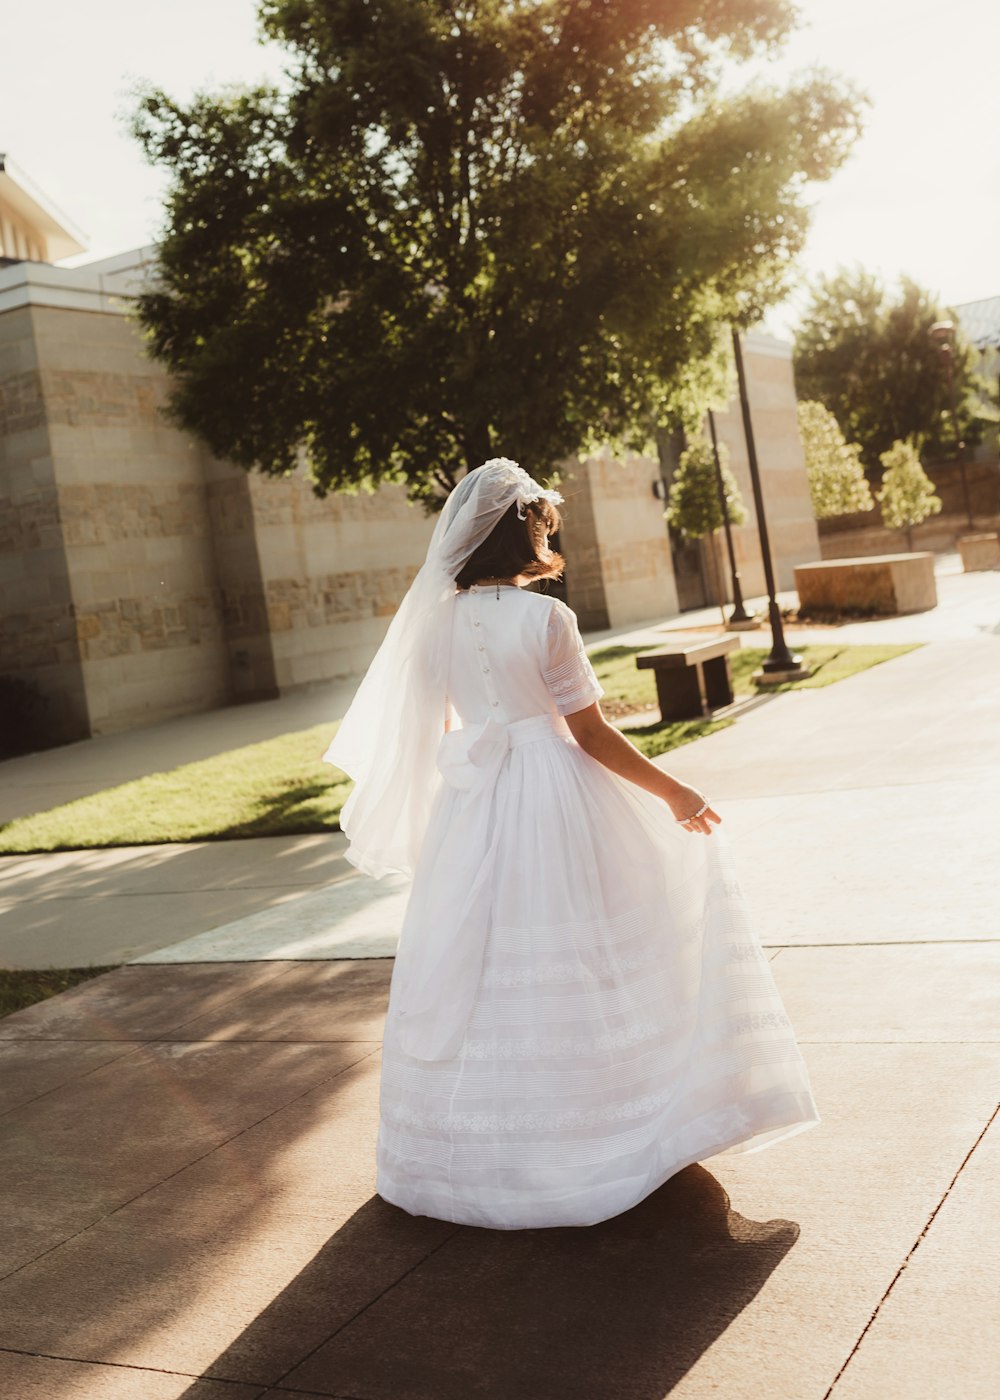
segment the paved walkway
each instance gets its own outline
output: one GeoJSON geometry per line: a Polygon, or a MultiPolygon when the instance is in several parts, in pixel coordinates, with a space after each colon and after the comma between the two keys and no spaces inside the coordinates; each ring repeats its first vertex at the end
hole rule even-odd
{"type": "MultiPolygon", "coordinates": [[[[341,718],[353,694],[355,682],[342,680],[277,699],[175,718],[138,730],[115,733],[0,762],[0,824],[124,782],[286,733],[341,718]]],[[[929,612],[835,628],[789,629],[791,642],[907,642],[979,636],[996,627],[998,573],[962,574],[958,554],[942,554],[935,559],[940,605],[929,612]]],[[[587,644],[616,643],[666,644],[696,630],[721,624],[720,609],[714,607],[693,611],[649,627],[586,633],[587,644]]],[[[744,647],[770,646],[770,632],[766,627],[738,634],[744,647]]],[[[748,607],[766,618],[766,598],[748,599],[748,607]]],[[[795,605],[795,593],[780,593],[781,606],[795,605]]]]}
{"type": "MultiPolygon", "coordinates": [[[[727,830],[737,837],[748,891],[767,916],[765,936],[779,944],[794,937],[798,908],[791,898],[776,906],[772,895],[784,848],[775,842],[806,820],[817,835],[794,867],[805,892],[844,891],[843,873],[827,861],[827,843],[841,844],[841,824],[853,820],[852,782],[870,788],[872,820],[901,840],[866,843],[867,860],[855,857],[854,903],[865,908],[884,873],[906,883],[915,851],[933,864],[938,836],[906,793],[915,759],[895,727],[898,704],[925,703],[915,758],[929,761],[920,748],[934,748],[942,819],[951,820],[995,728],[980,707],[992,703],[987,680],[974,656],[990,656],[1000,630],[1000,573],[962,575],[956,555],[938,559],[939,608],[930,613],[788,635],[791,641],[933,641],[934,646],[827,689],[758,697],[732,727],[664,759],[672,771],[706,789],[723,807],[727,830]],[[807,813],[798,795],[803,786],[816,793],[807,813]],[[802,747],[792,750],[786,741],[794,732],[802,747]],[[969,722],[956,716],[973,706],[969,722]]],[[[344,839],[333,834],[0,858],[0,961],[11,967],[103,965],[137,959],[164,961],[391,955],[406,889],[361,878],[343,858],[344,839]]],[[[53,791],[78,794],[338,715],[351,692],[344,685],[280,701],[180,719],[137,733],[110,736],[0,764],[0,791],[10,806],[29,811],[49,805],[53,791]]],[[[986,866],[967,842],[940,875],[947,897],[978,898],[977,929],[988,921],[991,892],[986,866]]],[[[662,643],[680,623],[676,620],[616,636],[617,640],[662,643]]],[[[684,616],[684,629],[718,623],[718,608],[684,616]]],[[[814,934],[839,918],[824,905],[809,921],[814,934]]],[[[768,644],[767,632],[739,633],[743,646],[768,644]]],[[[911,911],[900,905],[896,924],[912,936],[911,911]]],[[[933,903],[916,911],[924,924],[935,924],[933,903]]],[[[989,784],[977,777],[976,790],[988,802],[989,784]]],[[[983,820],[978,807],[963,808],[968,820],[983,820]]]]}
{"type": "MultiPolygon", "coordinates": [[[[1000,1029],[1000,916],[996,913],[995,836],[1000,827],[1000,575],[975,579],[977,626],[828,688],[769,697],[731,727],[667,756],[670,768],[701,783],[721,806],[743,881],[811,1071],[823,1124],[761,1155],[717,1158],[679,1174],[634,1211],[588,1230],[490,1232],[408,1217],[373,1195],[379,1037],[391,963],[386,956],[400,891],[365,900],[333,837],[103,854],[96,867],[66,856],[44,870],[47,903],[67,902],[94,950],[128,944],[137,961],[0,1022],[0,1190],[7,1206],[0,1229],[0,1393],[21,1400],[260,1400],[324,1395],[342,1400],[714,1400],[756,1395],[788,1400],[994,1400],[1000,1355],[994,1308],[1000,1287],[1000,1122],[996,1119],[1000,1029]],[[217,896],[223,922],[162,945],[188,894],[217,896]],[[172,901],[161,928],[153,925],[157,904],[172,901]]],[[[15,859],[5,865],[14,900],[43,875],[15,859]]]]}
{"type": "MultiPolygon", "coordinates": [[[[11,967],[100,966],[137,959],[174,960],[384,956],[392,952],[405,894],[401,886],[368,882],[343,860],[343,836],[299,836],[0,857],[0,961],[11,967]]],[[[774,855],[761,823],[776,820],[775,804],[742,805],[746,797],[782,799],[802,781],[822,792],[807,819],[836,836],[836,825],[851,809],[832,793],[853,750],[838,731],[831,768],[785,758],[784,727],[794,713],[797,724],[815,728],[827,712],[852,716],[845,726],[868,723],[856,706],[872,708],[892,743],[895,720],[881,690],[895,685],[886,673],[875,672],[829,691],[760,698],[733,730],[674,754],[665,763],[727,803],[727,828],[740,837],[750,889],[769,908],[774,855]],[[772,784],[772,764],[788,770],[772,784]],[[758,760],[762,745],[770,746],[766,763],[758,760]]],[[[339,717],[354,692],[348,682],[284,699],[168,721],[149,729],[110,735],[0,764],[0,820],[235,746],[339,717]]],[[[930,612],[831,629],[789,630],[791,645],[816,641],[944,641],[949,646],[995,638],[1000,625],[1000,574],[962,574],[957,555],[938,558],[938,608],[930,612]]],[[[612,640],[656,645],[690,630],[718,624],[718,609],[705,609],[652,627],[620,633],[588,633],[590,643],[612,640]]],[[[960,679],[963,665],[935,647],[936,723],[945,739],[955,728],[952,668],[960,679]]],[[[803,868],[810,890],[829,879],[820,842],[803,868]]],[[[768,937],[786,938],[793,915],[770,915],[768,937]]],[[[968,858],[952,866],[948,882],[964,886],[968,858]]],[[[742,645],[769,644],[767,630],[741,634],[742,645]]],[[[888,772],[887,789],[907,781],[900,764],[888,772]]],[[[900,820],[914,827],[923,819],[903,802],[900,820]]],[[[785,826],[808,816],[783,802],[785,826]]],[[[880,811],[895,812],[889,792],[883,792],[880,811]]],[[[973,695],[983,689],[974,667],[969,675],[973,695]]],[[[953,778],[959,769],[944,763],[940,773],[953,778]]],[[[876,847],[868,847],[877,880],[876,847]]],[[[853,765],[868,765],[867,749],[853,765]]]]}

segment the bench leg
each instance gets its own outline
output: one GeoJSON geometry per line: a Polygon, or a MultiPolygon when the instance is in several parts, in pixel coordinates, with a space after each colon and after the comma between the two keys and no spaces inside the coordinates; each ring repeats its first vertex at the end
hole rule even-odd
{"type": "Polygon", "coordinates": [[[734,699],[729,658],[725,655],[703,662],[705,695],[708,707],[712,709],[731,704],[734,699]]]}
{"type": "Polygon", "coordinates": [[[698,667],[690,667],[683,670],[666,672],[656,671],[657,695],[663,722],[702,717],[706,711],[697,673],[698,667]]]}

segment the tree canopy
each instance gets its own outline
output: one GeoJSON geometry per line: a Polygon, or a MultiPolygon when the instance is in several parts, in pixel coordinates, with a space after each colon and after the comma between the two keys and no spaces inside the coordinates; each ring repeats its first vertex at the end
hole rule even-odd
{"type": "Polygon", "coordinates": [[[734,64],[777,48],[795,21],[791,0],[383,0],[264,0],[260,12],[264,34],[289,50],[284,85],[198,94],[185,106],[152,86],[139,92],[131,126],[148,159],[170,174],[156,282],[136,303],[151,353],[173,371],[170,415],[224,458],[277,475],[291,471],[304,453],[318,492],[402,479],[416,498],[445,492],[464,471],[501,452],[544,477],[563,459],[601,443],[642,450],[662,425],[697,421],[722,322],[749,325],[784,294],[807,228],[806,184],[827,179],[842,162],[859,128],[860,99],[829,73],[806,74],[781,91],[757,84],[732,91],[734,64]]]}
{"type": "Polygon", "coordinates": [[[838,515],[869,510],[874,503],[860,458],[860,445],[847,443],[834,415],[817,401],[800,401],[797,406],[797,415],[814,516],[817,520],[838,515]]]}
{"type": "Polygon", "coordinates": [[[981,381],[976,372],[976,354],[961,334],[954,316],[913,280],[904,276],[895,290],[887,290],[879,278],[856,266],[816,280],[811,289],[811,300],[795,336],[794,369],[798,397],[819,402],[832,412],[846,438],[860,445],[864,465],[877,476],[879,459],[896,441],[908,440],[928,457],[955,455],[958,440],[952,415],[948,370],[940,348],[929,333],[933,323],[951,318],[955,326],[955,343],[951,353],[959,432],[966,443],[978,441],[981,434],[981,381]]]}

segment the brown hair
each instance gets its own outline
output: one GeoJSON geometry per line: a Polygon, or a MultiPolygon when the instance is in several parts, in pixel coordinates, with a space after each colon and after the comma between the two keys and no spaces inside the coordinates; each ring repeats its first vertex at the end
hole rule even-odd
{"type": "Polygon", "coordinates": [[[512,578],[521,575],[535,579],[559,577],[565,566],[564,558],[545,544],[545,536],[555,534],[561,526],[561,517],[553,504],[544,499],[525,505],[526,519],[519,519],[516,501],[501,517],[491,532],[468,559],[456,577],[458,588],[464,589],[481,579],[512,578]]]}

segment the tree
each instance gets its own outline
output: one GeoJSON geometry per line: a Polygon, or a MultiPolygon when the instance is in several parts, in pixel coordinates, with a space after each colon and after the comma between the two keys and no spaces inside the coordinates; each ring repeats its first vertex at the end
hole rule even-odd
{"type": "Polygon", "coordinates": [[[814,516],[817,520],[873,508],[873,498],[860,461],[860,445],[847,443],[833,414],[818,401],[804,401],[797,404],[798,425],[802,442],[814,516]]]}
{"type": "Polygon", "coordinates": [[[319,493],[397,478],[421,497],[447,490],[465,470],[500,452],[544,476],[562,459],[600,444],[643,450],[658,425],[701,417],[691,395],[716,354],[720,322],[750,323],[784,294],[809,221],[803,187],[836,171],[858,131],[860,101],[826,74],[803,77],[783,91],[754,86],[728,96],[722,87],[733,63],[777,49],[794,22],[791,0],[538,0],[263,0],[263,31],[290,51],[286,85],[197,95],[186,107],[155,88],[140,89],[131,127],[150,161],[166,168],[170,179],[155,285],[136,304],[151,352],[173,372],[170,417],[231,461],[287,474],[304,451],[319,493]]]}
{"type": "Polygon", "coordinates": [[[913,550],[912,527],[942,510],[942,501],[934,492],[934,486],[924,471],[915,447],[906,441],[898,441],[879,457],[884,469],[882,488],[874,494],[880,505],[884,524],[890,529],[906,528],[908,548],[913,550]]]}
{"type": "MultiPolygon", "coordinates": [[[[948,318],[948,312],[912,280],[904,276],[896,293],[887,292],[878,278],[858,267],[818,279],[811,289],[811,302],[795,335],[794,370],[799,398],[820,402],[834,414],[846,440],[860,444],[862,460],[869,471],[877,474],[879,457],[897,441],[908,439],[927,455],[954,456],[956,445],[946,371],[939,350],[928,333],[934,322],[948,318]]],[[[958,418],[966,443],[978,441],[981,431],[975,353],[959,334],[955,350],[954,371],[959,410],[958,418]]]]}
{"type": "Polygon", "coordinates": [[[699,538],[722,527],[727,516],[730,524],[740,525],[746,522],[747,514],[738,485],[729,468],[728,450],[725,443],[719,443],[718,448],[726,507],[725,518],[719,495],[713,449],[705,439],[698,439],[682,452],[670,488],[667,509],[664,514],[669,524],[687,538],[699,538]]]}
{"type": "Polygon", "coordinates": [[[663,513],[669,524],[687,538],[696,539],[710,535],[717,596],[720,607],[723,602],[722,574],[718,556],[716,532],[723,526],[727,517],[730,524],[741,525],[747,520],[747,514],[738,485],[729,468],[728,450],[723,442],[718,444],[719,461],[725,502],[725,514],[720,496],[713,448],[705,439],[696,439],[681,455],[670,487],[667,510],[663,513]]]}

